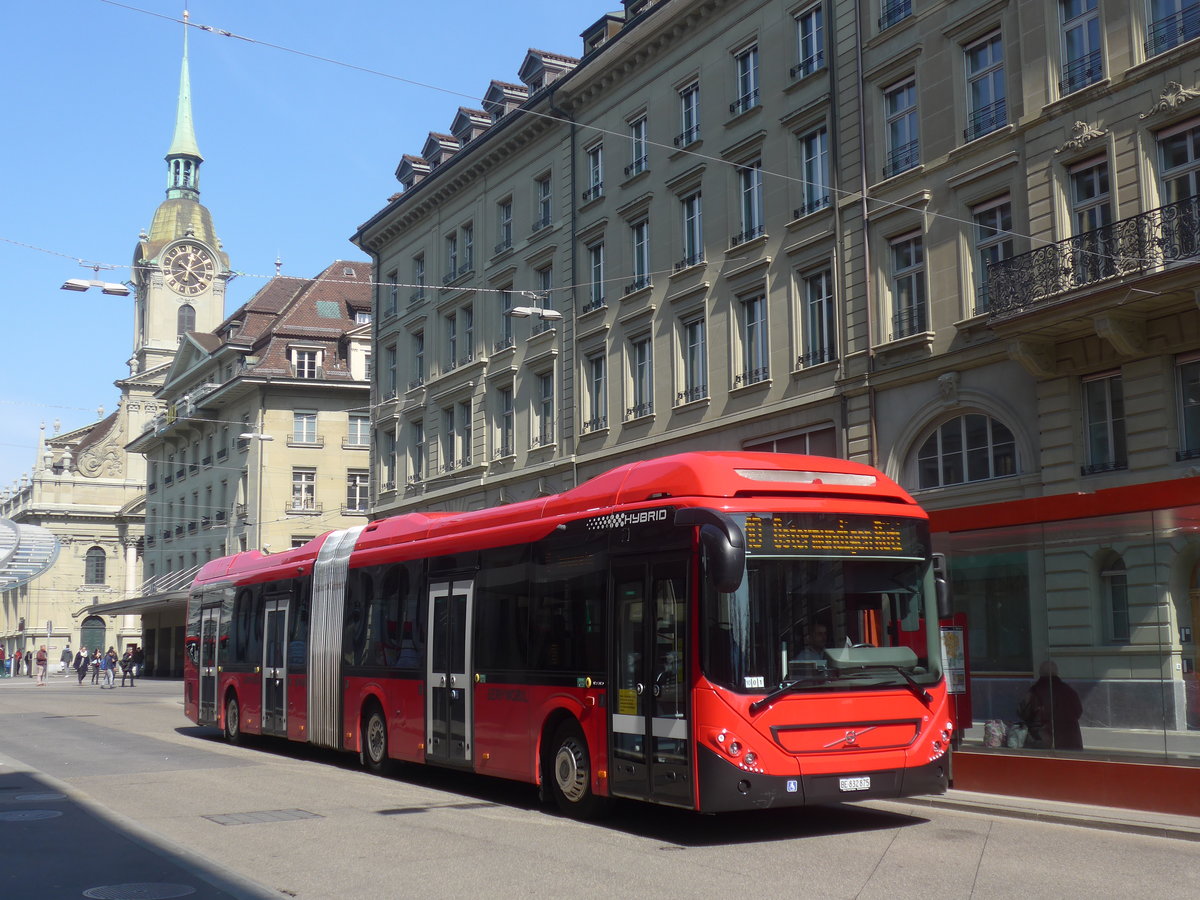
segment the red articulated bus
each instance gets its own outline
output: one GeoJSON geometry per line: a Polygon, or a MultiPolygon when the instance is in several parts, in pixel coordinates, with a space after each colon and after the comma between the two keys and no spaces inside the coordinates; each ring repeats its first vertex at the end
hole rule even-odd
{"type": "Polygon", "coordinates": [[[221,727],[229,741],[259,733],[357,753],[375,771],[395,760],[438,765],[538,784],[570,816],[591,816],[611,797],[632,798],[706,813],[944,792],[952,726],[937,634],[938,597],[925,512],[896,484],[868,466],[829,458],[759,453],[698,452],[628,464],[554,496],[473,512],[408,514],[329,534],[282,554],[246,552],[207,563],[195,581],[188,611],[184,710],[193,722],[221,727]]]}

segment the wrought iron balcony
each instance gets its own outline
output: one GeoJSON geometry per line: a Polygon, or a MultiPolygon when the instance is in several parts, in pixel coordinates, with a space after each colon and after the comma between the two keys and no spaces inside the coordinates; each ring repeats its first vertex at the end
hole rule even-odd
{"type": "Polygon", "coordinates": [[[881,15],[878,23],[880,30],[886,29],[911,16],[912,12],[912,5],[911,0],[886,0],[881,9],[881,15]]]}
{"type": "Polygon", "coordinates": [[[835,361],[837,357],[835,349],[831,346],[817,346],[798,356],[796,363],[797,369],[820,365],[824,363],[835,361]]]}
{"type": "Polygon", "coordinates": [[[735,116],[746,112],[760,105],[760,94],[758,88],[753,88],[742,95],[729,105],[730,114],[735,116]]]}
{"type": "Polygon", "coordinates": [[[604,297],[600,296],[592,300],[584,306],[582,308],[580,312],[581,315],[606,308],[607,304],[604,297]]]}
{"type": "Polygon", "coordinates": [[[765,366],[750,369],[734,377],[734,387],[737,388],[759,383],[766,381],[769,377],[769,368],[765,366]]]}
{"type": "Polygon", "coordinates": [[[581,434],[593,433],[608,428],[607,416],[597,416],[580,423],[580,428],[581,434]]]}
{"type": "Polygon", "coordinates": [[[1200,4],[1193,4],[1173,14],[1157,20],[1149,25],[1145,45],[1146,56],[1150,57],[1166,51],[1184,42],[1200,36],[1200,4]]]}
{"type": "Polygon", "coordinates": [[[653,414],[653,403],[648,401],[626,408],[625,413],[625,420],[628,421],[649,416],[653,414]]]}
{"type": "Polygon", "coordinates": [[[689,403],[708,398],[708,388],[707,384],[701,384],[695,386],[689,387],[677,393],[676,401],[678,406],[689,403]]]}
{"type": "Polygon", "coordinates": [[[603,182],[597,182],[583,192],[581,196],[582,202],[586,203],[598,198],[603,195],[603,182]]]}
{"type": "Polygon", "coordinates": [[[831,206],[831,196],[827,193],[808,200],[802,206],[795,209],[793,215],[793,219],[798,219],[831,206]]]}
{"type": "Polygon", "coordinates": [[[824,50],[822,49],[802,60],[797,64],[791,67],[790,74],[792,79],[796,79],[804,77],[816,71],[824,66],[824,50]]]}
{"type": "Polygon", "coordinates": [[[1075,92],[1103,78],[1103,62],[1100,50],[1094,50],[1071,61],[1064,66],[1063,78],[1059,83],[1060,94],[1065,95],[1075,92]]]}
{"type": "Polygon", "coordinates": [[[925,332],[927,328],[927,315],[924,303],[901,309],[894,313],[892,319],[892,339],[897,340],[925,332]]]}
{"type": "Polygon", "coordinates": [[[888,152],[887,159],[883,172],[884,178],[890,178],[902,172],[916,167],[919,163],[919,141],[915,140],[894,148],[888,152]]]}
{"type": "Polygon", "coordinates": [[[969,118],[967,127],[964,131],[964,140],[969,142],[994,131],[1005,125],[1007,121],[1006,100],[1002,98],[992,103],[982,106],[972,112],[969,118]]]}
{"type": "Polygon", "coordinates": [[[755,239],[761,236],[765,233],[765,227],[761,224],[751,224],[746,227],[743,232],[733,235],[730,240],[730,247],[731,249],[755,239]]]}
{"type": "Polygon", "coordinates": [[[1178,261],[1200,257],[1200,196],[1195,196],[1010,258],[989,264],[987,278],[988,312],[993,315],[1024,311],[1066,292],[1115,277],[1141,273],[1178,261]]]}
{"type": "Polygon", "coordinates": [[[685,130],[674,138],[674,145],[681,148],[689,145],[699,140],[699,125],[693,125],[685,130]]]}
{"type": "Polygon", "coordinates": [[[691,267],[699,265],[706,261],[704,252],[701,251],[690,255],[675,263],[673,268],[673,272],[679,272],[691,267]]]}

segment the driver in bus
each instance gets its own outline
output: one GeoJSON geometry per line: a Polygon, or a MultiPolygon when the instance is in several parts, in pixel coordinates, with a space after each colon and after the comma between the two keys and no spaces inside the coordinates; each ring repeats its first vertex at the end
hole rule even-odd
{"type": "Polygon", "coordinates": [[[806,644],[796,659],[801,662],[815,662],[819,664],[825,664],[825,652],[828,641],[828,626],[822,622],[814,622],[807,627],[806,644]]]}

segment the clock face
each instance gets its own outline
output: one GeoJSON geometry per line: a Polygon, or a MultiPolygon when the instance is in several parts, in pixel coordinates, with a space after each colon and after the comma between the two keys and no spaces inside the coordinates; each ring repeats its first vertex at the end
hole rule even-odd
{"type": "Polygon", "coordinates": [[[182,243],[173,247],[165,254],[163,264],[166,271],[166,279],[169,286],[177,293],[187,296],[194,296],[206,290],[212,282],[216,269],[215,262],[207,250],[199,244],[182,243]]]}

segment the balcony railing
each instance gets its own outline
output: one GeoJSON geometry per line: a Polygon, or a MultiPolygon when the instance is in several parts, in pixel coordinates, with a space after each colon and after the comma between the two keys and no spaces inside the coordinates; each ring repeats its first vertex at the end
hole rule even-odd
{"type": "Polygon", "coordinates": [[[801,78],[813,73],[824,66],[824,51],[822,49],[802,60],[791,68],[790,74],[793,79],[801,78]]]}
{"type": "Polygon", "coordinates": [[[604,297],[598,297],[583,306],[580,312],[581,315],[606,308],[607,304],[604,297]]]}
{"type": "Polygon", "coordinates": [[[286,440],[287,447],[306,448],[322,448],[324,445],[324,436],[319,434],[290,434],[286,440]]]}
{"type": "Polygon", "coordinates": [[[922,333],[927,330],[927,317],[925,305],[921,304],[898,310],[894,313],[892,319],[892,339],[896,340],[922,333]]]}
{"type": "Polygon", "coordinates": [[[493,353],[498,353],[515,346],[515,341],[513,336],[509,335],[509,336],[501,338],[494,342],[493,347],[493,353]]]}
{"type": "Polygon", "coordinates": [[[581,196],[582,202],[586,203],[598,198],[603,195],[603,182],[598,182],[583,192],[581,196]]]}
{"type": "Polygon", "coordinates": [[[581,434],[585,434],[607,429],[608,425],[607,416],[598,416],[581,422],[580,427],[581,434]]]}
{"type": "Polygon", "coordinates": [[[649,275],[640,275],[624,287],[624,294],[628,295],[640,290],[651,287],[652,283],[649,275]]]}
{"type": "Polygon", "coordinates": [[[323,504],[310,498],[293,498],[284,508],[285,514],[302,515],[316,515],[323,512],[323,504]]]}
{"type": "Polygon", "coordinates": [[[912,15],[912,5],[911,0],[887,0],[882,6],[880,19],[878,23],[881,31],[890,27],[912,15]]]}
{"type": "Polygon", "coordinates": [[[734,377],[734,388],[742,387],[763,382],[769,378],[769,368],[765,366],[750,369],[734,377]]]}
{"type": "Polygon", "coordinates": [[[535,233],[549,227],[552,223],[552,218],[548,212],[533,222],[531,229],[531,233],[535,233]]]}
{"type": "Polygon", "coordinates": [[[1060,94],[1065,95],[1075,92],[1103,78],[1103,62],[1100,50],[1094,50],[1077,58],[1064,65],[1063,78],[1059,83],[1060,94]]]}
{"type": "Polygon", "coordinates": [[[681,148],[689,145],[699,140],[699,125],[694,125],[685,130],[674,138],[674,145],[681,148]]]}
{"type": "Polygon", "coordinates": [[[409,303],[410,305],[422,302],[426,297],[424,288],[420,288],[412,293],[409,298],[409,303]]]}
{"type": "Polygon", "coordinates": [[[1148,26],[1145,44],[1146,57],[1150,57],[1166,51],[1184,42],[1200,36],[1200,2],[1187,7],[1171,15],[1155,21],[1148,26]]]}
{"type": "Polygon", "coordinates": [[[748,111],[758,106],[760,102],[760,93],[758,88],[753,88],[738,98],[729,105],[730,115],[739,115],[748,111]]]}
{"type": "Polygon", "coordinates": [[[648,156],[644,154],[635,159],[623,169],[626,177],[631,177],[639,174],[645,171],[649,168],[648,163],[648,156]]]}
{"type": "Polygon", "coordinates": [[[730,247],[731,249],[761,236],[765,233],[763,224],[748,226],[743,232],[733,235],[730,240],[730,247]]]}
{"type": "Polygon", "coordinates": [[[888,152],[887,161],[884,167],[883,174],[886,179],[900,173],[916,167],[919,162],[919,142],[915,140],[894,148],[888,152]]]}
{"type": "Polygon", "coordinates": [[[964,131],[964,139],[969,142],[994,131],[1005,125],[1007,120],[1006,105],[1006,100],[1002,98],[994,102],[981,107],[973,111],[969,118],[967,127],[964,131]]]}
{"type": "Polygon", "coordinates": [[[645,402],[626,408],[625,413],[625,417],[626,421],[653,415],[653,402],[645,402]]]}
{"type": "Polygon", "coordinates": [[[499,254],[511,248],[512,246],[512,240],[511,233],[501,239],[494,247],[494,253],[499,254]]]}
{"type": "Polygon", "coordinates": [[[828,362],[835,361],[837,357],[835,349],[831,346],[829,347],[818,347],[811,349],[797,357],[796,365],[798,369],[819,365],[828,362]]]}
{"type": "Polygon", "coordinates": [[[687,388],[677,393],[677,404],[680,405],[704,399],[708,397],[708,388],[707,384],[702,384],[687,388]]]}
{"type": "Polygon", "coordinates": [[[831,203],[831,198],[829,194],[824,194],[807,200],[803,205],[795,209],[793,215],[794,220],[818,211],[829,207],[831,203]]]}
{"type": "Polygon", "coordinates": [[[1194,196],[1010,258],[989,264],[987,278],[988,312],[993,315],[1023,311],[1068,291],[1115,277],[1141,273],[1178,261],[1200,257],[1200,196],[1194,196]]]}
{"type": "Polygon", "coordinates": [[[702,251],[688,256],[674,264],[673,272],[679,272],[691,267],[699,265],[705,262],[705,255],[702,251]]]}

